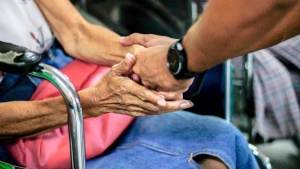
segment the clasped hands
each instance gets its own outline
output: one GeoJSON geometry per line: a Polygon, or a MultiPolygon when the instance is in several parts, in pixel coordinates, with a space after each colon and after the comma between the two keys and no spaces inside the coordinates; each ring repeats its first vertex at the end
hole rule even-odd
{"type": "MultiPolygon", "coordinates": [[[[153,101],[157,98],[157,102],[156,103],[159,109],[158,114],[165,112],[174,111],[189,108],[193,106],[192,102],[187,100],[183,100],[183,93],[188,90],[189,86],[193,83],[193,79],[181,80],[176,80],[170,72],[167,67],[167,60],[166,58],[168,50],[172,43],[174,43],[178,39],[173,39],[165,36],[161,36],[149,34],[146,35],[135,33],[127,37],[120,38],[120,43],[125,46],[137,44],[143,46],[133,54],[127,54],[126,59],[132,59],[132,67],[128,76],[130,78],[136,82],[144,86],[144,92],[152,92],[155,96],[155,98],[153,94],[153,101]]],[[[130,87],[138,87],[134,84],[130,87]]],[[[155,106],[155,102],[151,102],[154,104],[155,106]]]]}
{"type": "Polygon", "coordinates": [[[121,62],[113,66],[109,72],[105,74],[101,80],[94,86],[88,89],[88,94],[91,100],[89,108],[89,112],[92,113],[91,116],[97,116],[103,112],[111,112],[133,116],[155,115],[189,108],[194,105],[191,101],[183,99],[183,94],[189,87],[194,79],[180,80],[176,80],[169,71],[166,65],[166,57],[169,46],[177,40],[175,39],[161,36],[151,35],[133,34],[125,38],[120,38],[120,43],[125,46],[136,44],[143,45],[133,54],[126,54],[125,59],[121,62]]]}

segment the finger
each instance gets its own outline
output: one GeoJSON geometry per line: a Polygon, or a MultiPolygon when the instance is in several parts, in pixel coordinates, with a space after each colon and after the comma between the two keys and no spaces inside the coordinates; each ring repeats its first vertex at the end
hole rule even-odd
{"type": "Polygon", "coordinates": [[[126,83],[121,84],[127,89],[125,90],[130,92],[130,94],[131,94],[138,97],[140,99],[144,101],[148,101],[153,104],[159,105],[160,106],[164,106],[166,105],[166,101],[163,97],[158,94],[154,92],[153,92],[147,88],[138,84],[133,81],[129,80],[131,81],[126,81],[126,83]]]}
{"type": "Polygon", "coordinates": [[[165,108],[169,110],[170,111],[175,111],[189,108],[193,106],[194,105],[191,101],[187,100],[178,100],[174,101],[167,101],[166,104],[165,108]]]}
{"type": "Polygon", "coordinates": [[[163,40],[159,40],[158,37],[162,37],[163,36],[159,36],[152,34],[144,34],[134,33],[126,37],[121,37],[119,40],[122,45],[128,46],[133,44],[137,44],[141,45],[145,47],[150,47],[160,45],[163,40]]]}
{"type": "Polygon", "coordinates": [[[149,102],[145,101],[144,101],[137,104],[133,104],[129,106],[128,105],[128,110],[131,112],[137,112],[142,113],[147,115],[151,115],[156,114],[160,111],[160,107],[156,104],[153,104],[149,102]]]}
{"type": "Polygon", "coordinates": [[[149,110],[135,105],[129,105],[122,107],[116,109],[117,106],[115,104],[111,104],[113,105],[109,105],[112,107],[112,111],[110,112],[114,112],[114,113],[127,115],[135,117],[151,115],[153,115],[153,112],[156,112],[160,109],[156,106],[157,107],[153,110],[149,110]]]}
{"type": "Polygon", "coordinates": [[[165,98],[158,94],[151,91],[152,90],[147,89],[144,87],[142,87],[146,90],[142,90],[142,93],[141,91],[139,95],[138,93],[138,97],[143,100],[147,100],[152,103],[155,104],[159,105],[160,106],[164,106],[166,105],[166,101],[165,98]]]}
{"type": "Polygon", "coordinates": [[[132,75],[132,79],[137,82],[140,83],[141,79],[140,79],[139,75],[138,75],[134,73],[132,75]]]}
{"type": "Polygon", "coordinates": [[[144,42],[144,37],[145,35],[137,33],[134,33],[126,37],[121,37],[119,40],[119,41],[122,45],[127,46],[134,44],[139,44],[145,46],[143,45],[145,41],[144,42]]]}
{"type": "Polygon", "coordinates": [[[128,75],[132,69],[134,64],[135,64],[136,59],[135,58],[132,54],[128,53],[125,55],[125,59],[121,62],[117,64],[112,67],[112,71],[115,72],[116,75],[128,75]]]}
{"type": "Polygon", "coordinates": [[[159,109],[157,107],[153,110],[149,110],[138,106],[130,105],[132,106],[128,106],[126,109],[122,109],[115,112],[116,113],[127,115],[134,116],[132,117],[144,116],[149,115],[153,115],[153,112],[157,112],[159,109]]]}
{"type": "Polygon", "coordinates": [[[183,99],[183,91],[171,92],[169,92],[159,91],[158,94],[165,97],[166,100],[179,100],[183,99]]]}
{"type": "Polygon", "coordinates": [[[131,112],[128,114],[126,114],[134,117],[139,117],[145,116],[149,115],[144,113],[138,112],[131,112]]]}
{"type": "MultiPolygon", "coordinates": [[[[142,102],[139,104],[134,103],[127,107],[127,112],[128,110],[129,115],[136,116],[137,116],[135,113],[138,112],[147,115],[154,115],[161,114],[163,113],[176,111],[184,109],[189,108],[194,105],[191,102],[187,100],[178,100],[176,101],[167,101],[165,106],[159,106],[154,105],[151,103],[146,101],[142,102]]],[[[139,114],[138,115],[139,116],[140,116],[139,114]]]]}

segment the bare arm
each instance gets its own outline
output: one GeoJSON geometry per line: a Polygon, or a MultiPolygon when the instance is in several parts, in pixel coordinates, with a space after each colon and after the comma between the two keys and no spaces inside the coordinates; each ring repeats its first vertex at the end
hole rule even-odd
{"type": "Polygon", "coordinates": [[[257,43],[251,46],[252,50],[252,51],[258,49],[266,48],[273,45],[277,44],[277,43],[285,40],[295,36],[299,34],[300,28],[299,14],[300,8],[300,0],[287,15],[270,31],[257,43]]]}
{"type": "Polygon", "coordinates": [[[273,45],[294,35],[300,33],[299,26],[297,32],[295,24],[299,25],[300,21],[299,16],[295,17],[296,13],[299,13],[299,1],[293,0],[263,0],[265,1],[255,0],[250,1],[242,0],[230,0],[226,1],[216,0],[210,0],[203,15],[189,30],[183,40],[183,44],[187,52],[188,58],[188,66],[190,71],[195,72],[200,72],[226,60],[226,59],[236,57],[252,51],[260,49],[273,45]],[[295,26],[288,27],[293,24],[295,26]]]}
{"type": "Polygon", "coordinates": [[[119,35],[115,33],[110,30],[100,26],[89,23],[83,18],[77,10],[72,4],[69,0],[35,0],[35,1],[43,13],[49,23],[52,30],[54,34],[67,52],[70,55],[79,59],[86,61],[109,66],[120,62],[124,57],[126,53],[135,53],[135,50],[139,48],[140,46],[125,47],[119,44],[119,35]]]}
{"type": "MultiPolygon", "coordinates": [[[[201,72],[214,66],[230,58],[236,57],[247,53],[273,45],[293,36],[300,33],[300,21],[299,17],[300,7],[300,1],[294,0],[236,0],[209,0],[205,11],[200,18],[188,31],[183,40],[183,45],[187,54],[188,62],[188,70],[191,72],[201,72]]],[[[133,34],[119,40],[124,45],[140,44],[148,48],[137,52],[137,63],[133,71],[138,74],[144,85],[158,90],[169,91],[181,91],[187,87],[189,81],[179,80],[175,79],[168,70],[166,63],[166,55],[171,44],[167,37],[150,35],[133,34]],[[163,43],[168,42],[169,44],[163,43]]]]}
{"type": "Polygon", "coordinates": [[[0,139],[5,139],[22,137],[32,135],[36,135],[43,131],[47,131],[60,126],[67,123],[67,115],[65,106],[62,98],[58,99],[45,101],[19,101],[3,103],[0,103],[0,112],[1,116],[0,121],[0,139]],[[51,102],[54,105],[50,105],[51,102]]]}

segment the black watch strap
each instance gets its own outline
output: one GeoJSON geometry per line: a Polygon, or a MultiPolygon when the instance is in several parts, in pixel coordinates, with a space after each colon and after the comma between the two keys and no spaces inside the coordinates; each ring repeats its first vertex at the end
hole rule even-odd
{"type": "Polygon", "coordinates": [[[178,40],[178,41],[171,45],[170,50],[177,50],[180,56],[181,68],[178,72],[174,73],[172,73],[176,79],[187,79],[195,77],[198,73],[193,73],[189,72],[187,67],[188,63],[187,60],[187,56],[182,44],[182,42],[181,44],[183,38],[182,38],[178,40]]]}

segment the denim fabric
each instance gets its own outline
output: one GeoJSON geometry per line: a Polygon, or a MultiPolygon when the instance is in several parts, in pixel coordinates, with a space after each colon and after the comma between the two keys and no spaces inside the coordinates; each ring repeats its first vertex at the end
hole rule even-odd
{"type": "Polygon", "coordinates": [[[0,161],[6,162],[11,164],[16,165],[16,164],[12,157],[11,156],[4,147],[4,146],[0,144],[0,161]]]}
{"type": "Polygon", "coordinates": [[[248,144],[241,133],[232,125],[217,117],[209,116],[204,116],[186,112],[182,111],[179,112],[169,113],[157,116],[152,116],[140,117],[136,119],[111,148],[102,155],[88,161],[87,165],[89,169],[95,169],[99,168],[110,169],[120,168],[133,169],[152,169],[159,168],[163,169],[192,168],[200,168],[196,162],[190,158],[200,154],[206,154],[218,157],[232,169],[257,169],[258,167],[252,152],[248,149],[248,144]]]}
{"type": "Polygon", "coordinates": [[[0,102],[4,102],[22,100],[29,100],[34,91],[35,91],[36,87],[29,78],[26,77],[28,76],[15,74],[6,73],[1,83],[0,84],[0,102]]]}

